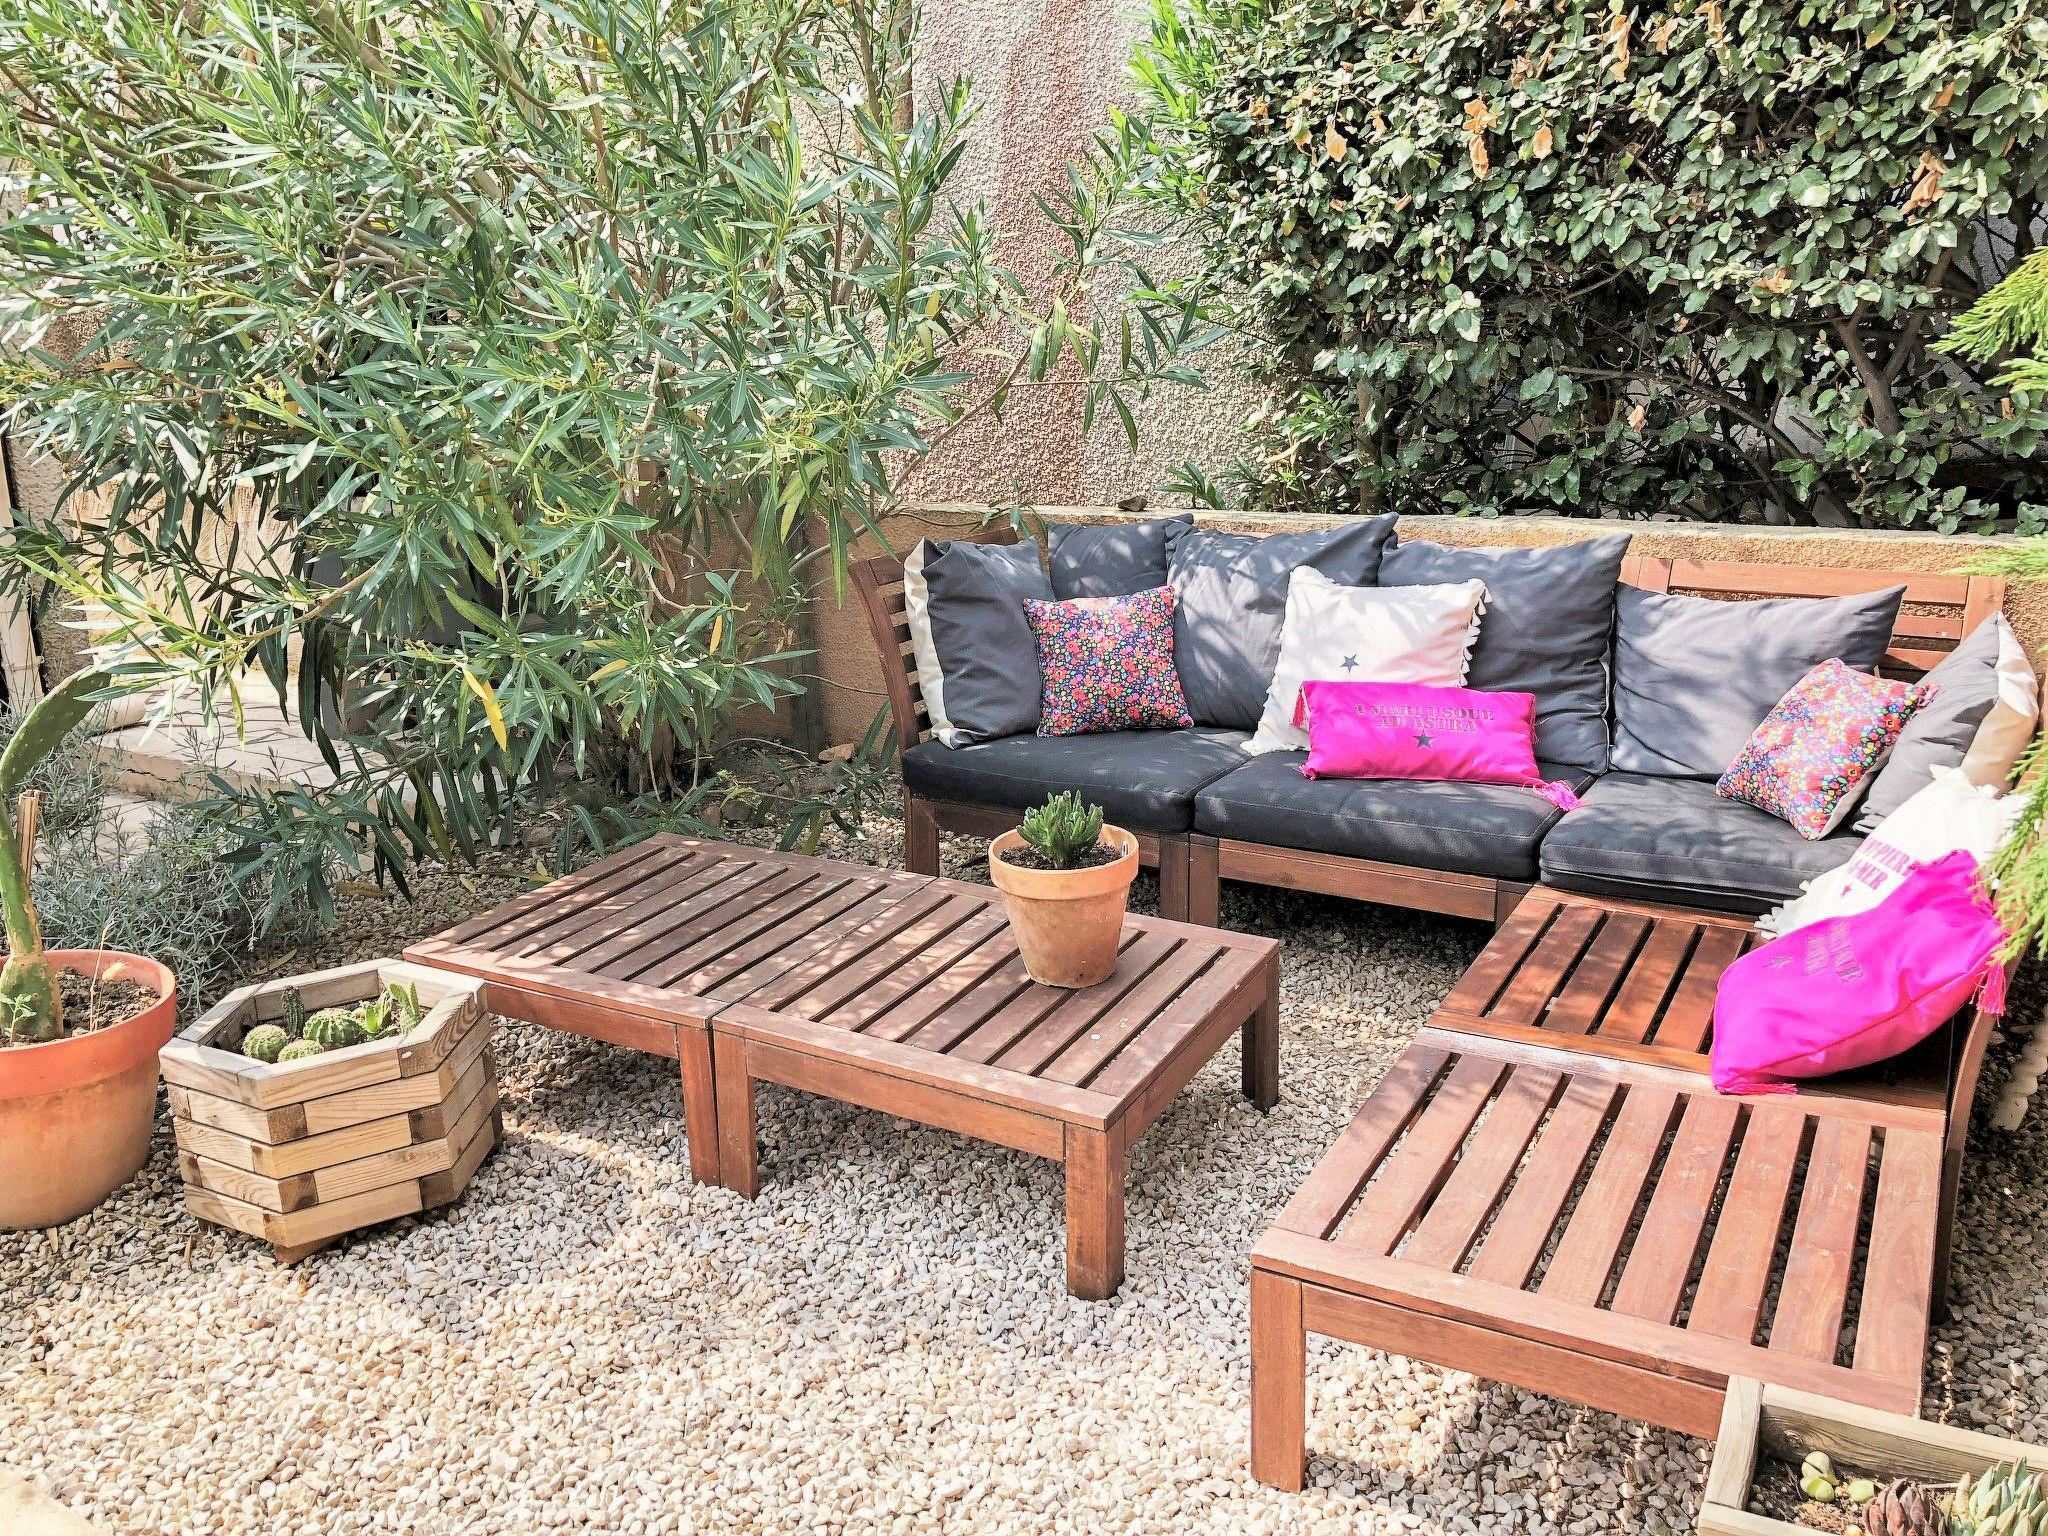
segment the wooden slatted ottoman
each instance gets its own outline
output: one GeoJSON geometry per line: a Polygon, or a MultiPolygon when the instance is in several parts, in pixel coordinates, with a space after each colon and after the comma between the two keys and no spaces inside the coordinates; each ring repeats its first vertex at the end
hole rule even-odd
{"type": "Polygon", "coordinates": [[[293,1263],[355,1229],[447,1204],[458,1197],[503,1132],[489,1018],[483,1006],[481,982],[396,961],[380,960],[236,990],[168,1044],[162,1052],[187,1207],[195,1215],[270,1242],[280,1262],[293,1263]],[[415,986],[427,1012],[406,1034],[279,1065],[257,1062],[235,1049],[250,1028],[282,1018],[286,993],[295,988],[309,1011],[374,997],[388,985],[415,986]]]}
{"type": "Polygon", "coordinates": [[[1255,1248],[1251,1259],[1252,1471],[1261,1481],[1292,1490],[1304,1481],[1305,1335],[1338,1337],[1703,1436],[1714,1434],[1730,1378],[1746,1377],[1905,1414],[1919,1405],[1929,1320],[1941,1291],[1963,1133],[1990,1022],[1973,1013],[1883,1068],[1804,1086],[1798,1096],[1722,1097],[1707,1075],[1718,976],[1758,938],[1743,919],[1538,889],[1523,900],[1255,1248]]]}

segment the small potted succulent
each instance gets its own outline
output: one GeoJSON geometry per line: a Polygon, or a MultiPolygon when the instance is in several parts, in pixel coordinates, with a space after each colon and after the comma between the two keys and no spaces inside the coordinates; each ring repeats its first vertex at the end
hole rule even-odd
{"type": "Polygon", "coordinates": [[[0,1169],[0,1229],[19,1230],[60,1224],[90,1211],[137,1172],[148,1155],[156,1101],[157,1053],[175,1028],[175,980],[167,967],[152,959],[107,950],[45,950],[31,888],[40,799],[25,787],[30,775],[88,715],[109,678],[90,669],[65,680],[27,713],[0,758],[0,910],[5,922],[5,961],[0,967],[0,1169]]]}
{"type": "Polygon", "coordinates": [[[1069,790],[1026,813],[1018,829],[1001,834],[992,842],[989,857],[992,882],[1002,891],[1026,969],[1034,980],[1057,987],[1082,988],[1104,981],[1115,968],[1129,889],[1138,867],[1138,842],[1130,832],[1104,824],[1103,811],[1069,790]]]}

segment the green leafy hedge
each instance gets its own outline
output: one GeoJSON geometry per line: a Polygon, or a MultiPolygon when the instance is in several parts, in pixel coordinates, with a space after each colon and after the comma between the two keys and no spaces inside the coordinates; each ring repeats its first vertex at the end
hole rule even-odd
{"type": "Polygon", "coordinates": [[[1269,498],[1348,507],[1358,495],[1447,511],[1568,510],[1950,529],[2048,526],[2040,445],[2048,393],[1986,387],[1998,369],[1930,351],[1949,321],[2034,247],[2048,175],[2048,23],[2033,0],[1954,8],[1910,0],[1798,4],[1717,0],[1628,8],[1602,0],[1369,1],[1348,6],[1256,0],[1159,0],[1139,67],[1169,196],[1199,224],[1214,267],[1249,290],[1268,328],[1287,406],[1266,419],[1267,458],[1247,475],[1269,498]]]}

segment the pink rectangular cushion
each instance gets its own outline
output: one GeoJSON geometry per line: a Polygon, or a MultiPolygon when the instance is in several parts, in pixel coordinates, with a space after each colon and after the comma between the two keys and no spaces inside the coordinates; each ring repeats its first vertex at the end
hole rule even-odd
{"type": "Polygon", "coordinates": [[[1567,811],[1580,805],[1568,785],[1543,781],[1534,758],[1535,695],[1523,692],[1494,692],[1422,684],[1310,681],[1301,686],[1295,721],[1309,732],[1310,752],[1300,771],[1308,778],[1445,780],[1528,787],[1567,811]]]}
{"type": "Polygon", "coordinates": [[[1822,920],[1775,939],[1736,960],[1723,972],[1716,996],[1710,1070],[1715,1089],[1725,1093],[1791,1092],[1791,1080],[1829,1075],[1886,1060],[1914,1046],[1953,1017],[1977,992],[1986,1011],[2002,1012],[2004,974],[1998,959],[2006,937],[1978,880],[1975,856],[1960,850],[1910,873],[1875,909],[1822,920]]]}

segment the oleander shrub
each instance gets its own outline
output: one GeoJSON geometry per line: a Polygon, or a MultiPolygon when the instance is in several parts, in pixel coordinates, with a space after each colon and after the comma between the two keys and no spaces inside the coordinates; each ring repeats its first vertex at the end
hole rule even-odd
{"type": "Polygon", "coordinates": [[[1114,126],[1041,204],[1041,239],[1022,242],[961,186],[977,99],[964,79],[911,92],[918,15],[911,0],[206,0],[16,0],[0,11],[0,423],[69,468],[66,505],[0,530],[0,591],[37,581],[91,610],[109,693],[161,685],[221,706],[259,668],[327,755],[334,782],[243,798],[228,853],[241,872],[332,907],[330,871],[368,861],[381,878],[520,834],[530,806],[566,779],[621,797],[694,783],[747,719],[789,702],[806,684],[805,603],[843,574],[848,547],[902,507],[904,477],[957,430],[1037,388],[1065,389],[1135,430],[1132,403],[1157,385],[1199,382],[1184,359],[1214,331],[1198,289],[1153,283],[1123,212],[1141,141],[1114,126]],[[1058,251],[1029,284],[1005,259],[1018,243],[1058,251]],[[1113,316],[1086,300],[1098,280],[1125,299],[1113,316]]]}
{"type": "Polygon", "coordinates": [[[1614,0],[1373,0],[1337,7],[1308,0],[1158,0],[1138,68],[1165,194],[1197,226],[1212,269],[1244,288],[1269,339],[1276,393],[1247,482],[1282,503],[1348,510],[1360,496],[1402,509],[1487,513],[1546,510],[1952,530],[2048,527],[2043,390],[1989,388],[1995,364],[1934,351],[1948,324],[2036,244],[2048,179],[2048,20],[2034,0],[2000,0],[1959,8],[1916,0],[1688,0],[1626,5],[1614,0]]]}

